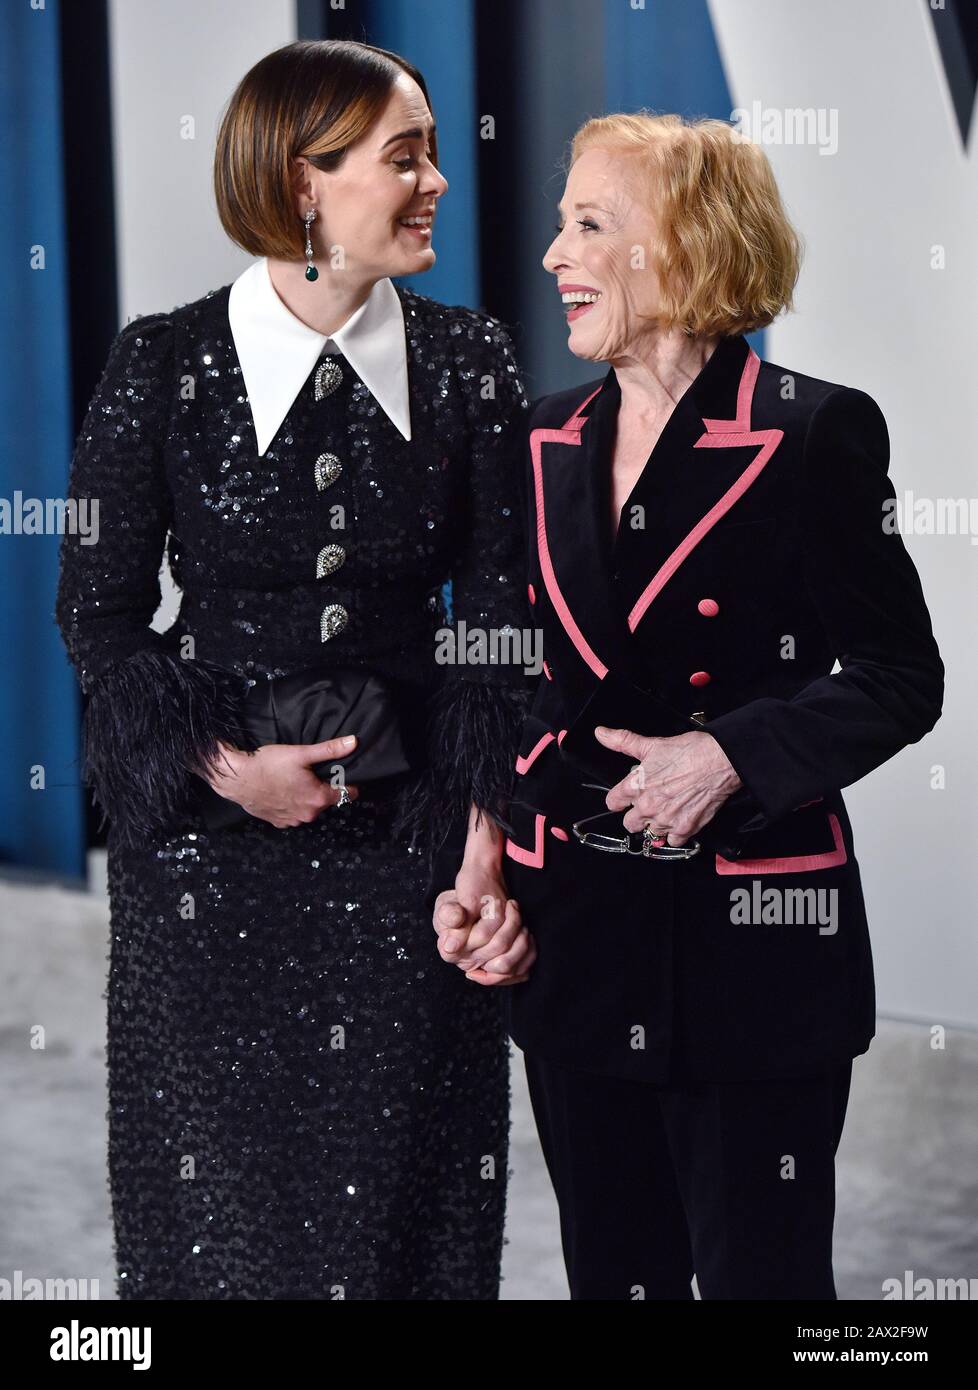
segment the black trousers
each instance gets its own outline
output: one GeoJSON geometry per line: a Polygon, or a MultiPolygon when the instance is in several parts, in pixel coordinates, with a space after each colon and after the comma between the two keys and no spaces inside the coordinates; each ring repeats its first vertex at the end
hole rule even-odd
{"type": "Polygon", "coordinates": [[[832,1269],[832,1233],[835,1205],[834,1159],[843,1128],[851,1075],[851,1059],[823,1074],[790,1080],[658,1085],[590,1074],[526,1053],[525,1062],[532,1104],[546,1162],[559,1204],[563,1250],[572,1300],[692,1300],[691,1280],[695,1272],[701,1299],[836,1300],[832,1269]]]}

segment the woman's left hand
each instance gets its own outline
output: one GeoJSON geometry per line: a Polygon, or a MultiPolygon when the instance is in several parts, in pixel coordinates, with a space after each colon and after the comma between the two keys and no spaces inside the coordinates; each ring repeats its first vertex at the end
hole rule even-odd
{"type": "Polygon", "coordinates": [[[463,864],[456,878],[455,888],[438,894],[432,923],[438,936],[438,949],[442,959],[458,966],[472,980],[483,985],[500,986],[524,982],[536,957],[536,944],[523,924],[518,903],[508,897],[497,866],[463,864]]]}
{"type": "Polygon", "coordinates": [[[668,846],[681,846],[713,817],[725,801],[743,784],[716,740],[706,732],[693,731],[672,737],[645,737],[626,730],[614,730],[596,727],[595,736],[602,745],[633,757],[639,765],[611,790],[605,799],[609,810],[628,810],[622,821],[627,831],[640,831],[647,825],[664,833],[668,846]]]}

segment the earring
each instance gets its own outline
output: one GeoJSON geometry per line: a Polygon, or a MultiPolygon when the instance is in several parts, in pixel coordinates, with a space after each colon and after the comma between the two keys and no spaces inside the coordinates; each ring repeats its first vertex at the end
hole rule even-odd
{"type": "Polygon", "coordinates": [[[315,281],[318,277],[319,272],[313,262],[313,251],[310,232],[310,227],[317,214],[315,208],[310,208],[306,213],[304,219],[306,231],[306,239],[305,254],[307,258],[307,263],[305,271],[305,278],[309,281],[315,281]]]}

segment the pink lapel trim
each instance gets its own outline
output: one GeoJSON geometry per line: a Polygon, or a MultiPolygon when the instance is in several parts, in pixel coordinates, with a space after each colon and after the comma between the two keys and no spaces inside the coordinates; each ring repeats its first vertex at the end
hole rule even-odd
{"type": "Polygon", "coordinates": [[[706,432],[696,442],[695,447],[713,448],[758,446],[760,451],[718,502],[709,510],[684,538],[669,556],[640,595],[628,616],[628,628],[634,632],[651,603],[700,541],[751,486],[768,462],[783,438],[783,431],[776,429],[750,430],[752,398],[759,367],[759,359],[752,349],[746,359],[738,389],[736,418],[732,420],[703,419],[706,432]]]}
{"type": "Polygon", "coordinates": [[[599,386],[578,406],[566,422],[562,428],[566,430],[575,430],[580,431],[583,425],[584,421],[582,414],[585,408],[590,402],[601,390],[603,386],[599,386]]]}
{"type": "Polygon", "coordinates": [[[746,359],[738,389],[736,418],[732,420],[712,419],[704,418],[703,422],[707,432],[736,432],[745,433],[750,432],[751,407],[753,394],[760,366],[760,358],[751,348],[746,359]]]}
{"type": "Polygon", "coordinates": [[[783,431],[773,429],[745,434],[706,434],[696,441],[695,447],[740,447],[750,445],[762,446],[758,455],[714,506],[704,516],[675,549],[654,576],[629,613],[628,622],[629,629],[634,632],[651,603],[680,566],[709,531],[749,488],[766,465],[783,438],[783,431]]]}
{"type": "Polygon", "coordinates": [[[538,554],[545,586],[559,620],[579,654],[592,671],[602,680],[609,670],[593,650],[575,621],[560,589],[552,561],[547,538],[541,452],[542,443],[558,443],[580,447],[581,439],[579,418],[581,410],[598,392],[593,392],[575,411],[563,428],[537,428],[530,432],[530,446],[533,469],[537,519],[536,530],[538,554]]]}

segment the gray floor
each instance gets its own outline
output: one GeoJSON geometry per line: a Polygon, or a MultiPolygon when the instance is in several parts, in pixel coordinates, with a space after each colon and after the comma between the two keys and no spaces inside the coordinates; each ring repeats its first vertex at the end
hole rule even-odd
{"type": "MultiPolygon", "coordinates": [[[[107,907],[103,896],[0,880],[0,974],[3,1001],[0,1052],[4,1097],[0,1159],[0,1279],[23,1275],[99,1279],[102,1298],[113,1298],[107,1183],[105,1177],[104,994],[107,950],[107,907]],[[38,1028],[44,1028],[44,1047],[31,1046],[38,1028]]],[[[949,1032],[944,1051],[932,1049],[928,1027],[882,1020],[870,1052],[856,1060],[847,1122],[839,1159],[835,1258],[837,1287],[842,1300],[879,1299],[886,1278],[971,1278],[978,1297],[978,1171],[975,1158],[978,1135],[978,1036],[949,1032]]],[[[514,1098],[510,1196],[502,1298],[510,1300],[566,1300],[555,1202],[533,1129],[520,1055],[513,1049],[514,1098]]]]}

